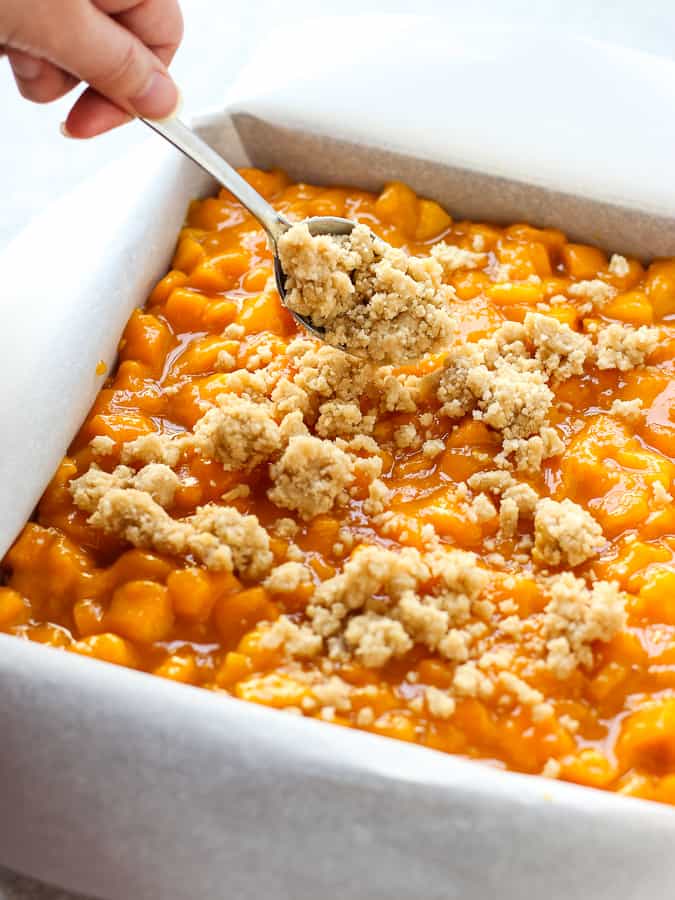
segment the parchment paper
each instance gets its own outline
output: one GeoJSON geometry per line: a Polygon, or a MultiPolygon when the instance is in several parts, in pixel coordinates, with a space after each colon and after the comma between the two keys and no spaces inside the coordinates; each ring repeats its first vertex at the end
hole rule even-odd
{"type": "MultiPolygon", "coordinates": [[[[231,897],[247,900],[314,900],[318,898],[478,900],[522,898],[624,900],[670,897],[675,879],[675,813],[669,808],[495,770],[414,746],[287,715],[0,635],[0,862],[45,880],[111,900],[172,900],[231,897]]],[[[287,164],[292,174],[325,181],[334,178],[372,187],[400,175],[461,215],[477,204],[519,214],[560,197],[568,227],[584,238],[615,225],[622,234],[646,246],[651,229],[675,248],[672,193],[666,169],[644,171],[644,195],[630,179],[617,207],[611,174],[598,168],[592,199],[577,196],[598,164],[598,133],[560,153],[559,102],[544,106],[537,154],[520,161],[521,138],[513,139],[502,114],[473,116],[471,104],[452,105],[451,85],[473,85],[485,67],[496,89],[508,82],[514,64],[536,51],[532,34],[485,38],[444,35],[417,21],[399,36],[374,32],[372,46],[343,19],[329,28],[352,72],[337,85],[334,61],[317,54],[306,30],[288,50],[291,63],[271,84],[269,58],[264,53],[232,94],[229,110],[202,118],[201,129],[234,163],[287,164]],[[420,78],[423,112],[405,103],[411,72],[420,78]],[[447,150],[459,138],[476,172],[461,170],[462,155],[447,150]],[[494,155],[469,157],[481,144],[478,127],[494,155]],[[367,123],[364,104],[378,111],[367,123]],[[372,107],[376,83],[381,104],[372,107]]],[[[101,384],[94,373],[99,358],[109,363],[128,314],[166,267],[188,200],[213,187],[177,155],[153,142],[85,186],[37,222],[2,255],[0,362],[3,451],[0,460],[0,553],[25,521],[101,384]]],[[[602,79],[620,97],[634,89],[634,79],[651,84],[660,103],[664,63],[602,49],[602,79]]],[[[581,66],[586,43],[557,45],[549,39],[545,47],[549,70],[560,74],[573,56],[581,66]]],[[[619,162],[638,152],[653,168],[657,153],[630,135],[619,162]]],[[[645,121],[657,121],[649,95],[644,97],[645,121]]],[[[529,114],[514,108],[532,138],[529,114]]]]}

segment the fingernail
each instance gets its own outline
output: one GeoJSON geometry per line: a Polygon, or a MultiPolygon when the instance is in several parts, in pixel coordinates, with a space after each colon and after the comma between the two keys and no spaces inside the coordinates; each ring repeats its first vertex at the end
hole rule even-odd
{"type": "Polygon", "coordinates": [[[182,113],[184,105],[184,101],[182,93],[178,87],[177,90],[177,102],[175,107],[169,115],[165,117],[166,119],[176,117],[180,117],[182,113]]]}
{"type": "Polygon", "coordinates": [[[74,140],[76,139],[74,135],[72,135],[68,129],[66,122],[62,122],[59,127],[60,132],[63,137],[69,139],[74,140]]]}
{"type": "Polygon", "coordinates": [[[180,118],[183,110],[184,104],[183,95],[179,88],[177,88],[178,98],[177,103],[175,107],[168,116],[165,116],[160,119],[157,119],[154,121],[163,122],[173,118],[176,117],[180,118]]]}
{"type": "Polygon", "coordinates": [[[160,119],[170,117],[179,105],[179,94],[176,86],[169,76],[161,72],[155,72],[143,92],[139,95],[131,99],[131,103],[136,112],[146,118],[153,119],[160,119]]]}
{"type": "Polygon", "coordinates": [[[13,54],[11,58],[11,65],[14,72],[17,77],[23,80],[34,80],[38,78],[42,72],[43,66],[42,60],[30,56],[22,53],[20,54],[13,54]]]}

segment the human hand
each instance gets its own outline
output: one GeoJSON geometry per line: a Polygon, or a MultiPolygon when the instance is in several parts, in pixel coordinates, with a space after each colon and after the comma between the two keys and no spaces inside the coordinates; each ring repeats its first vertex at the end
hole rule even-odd
{"type": "Polygon", "coordinates": [[[167,117],[176,109],[180,95],[167,69],[182,39],[183,25],[178,0],[0,0],[0,55],[6,51],[20,93],[27,99],[40,103],[49,103],[65,95],[83,81],[89,85],[73,106],[64,125],[65,132],[72,137],[85,138],[95,136],[118,126],[136,114],[155,119],[167,117]]]}

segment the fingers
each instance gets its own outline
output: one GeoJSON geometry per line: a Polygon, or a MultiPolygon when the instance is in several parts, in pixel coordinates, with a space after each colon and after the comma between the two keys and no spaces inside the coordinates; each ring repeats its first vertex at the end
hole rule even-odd
{"type": "Polygon", "coordinates": [[[103,11],[114,16],[118,22],[134,34],[168,65],[171,61],[183,37],[183,19],[178,0],[94,0],[94,5],[103,11]]]}
{"type": "Polygon", "coordinates": [[[37,103],[48,103],[58,99],[66,94],[77,85],[78,79],[49,62],[18,50],[8,50],[7,54],[19,91],[25,98],[37,103]]]}
{"type": "Polygon", "coordinates": [[[37,27],[30,43],[45,49],[40,54],[62,69],[87,82],[96,90],[124,110],[150,118],[162,118],[171,115],[178,102],[178,91],[161,60],[135,35],[87,0],[72,0],[61,5],[61,17],[58,28],[37,27]]]}
{"type": "MultiPolygon", "coordinates": [[[[178,105],[179,93],[167,69],[182,38],[183,23],[177,0],[62,0],[56,8],[46,0],[38,3],[33,16],[17,15],[14,22],[8,20],[0,37],[0,44],[11,45],[10,60],[20,91],[25,97],[38,102],[48,102],[62,96],[82,80],[90,85],[73,107],[66,123],[67,130],[74,136],[89,137],[117,126],[135,115],[156,119],[169,117],[178,105]]],[[[10,4],[9,11],[21,11],[22,3],[10,4]]]]}
{"type": "Polygon", "coordinates": [[[75,72],[96,90],[124,109],[149,118],[161,118],[169,116],[178,104],[178,92],[164,65],[142,41],[108,16],[92,6],[87,5],[84,9],[85,20],[83,31],[64,46],[64,67],[75,72]]]}
{"type": "MultiPolygon", "coordinates": [[[[145,43],[152,41],[150,48],[166,66],[170,64],[183,37],[183,21],[178,3],[173,0],[148,0],[140,3],[136,0],[95,0],[97,6],[104,12],[116,13],[117,21],[133,32],[145,43]]],[[[87,88],[74,104],[64,124],[65,129],[70,136],[80,138],[90,138],[106,132],[128,122],[131,117],[93,89],[87,88]]]]}
{"type": "Polygon", "coordinates": [[[68,135],[75,138],[85,139],[97,136],[120,126],[129,121],[132,117],[106,98],[99,94],[91,88],[87,88],[74,104],[64,124],[64,128],[68,135]]]}

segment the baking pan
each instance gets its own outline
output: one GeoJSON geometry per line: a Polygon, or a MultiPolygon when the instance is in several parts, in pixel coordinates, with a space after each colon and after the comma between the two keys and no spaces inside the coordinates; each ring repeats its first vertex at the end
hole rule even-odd
{"type": "MultiPolygon", "coordinates": [[[[0,863],[69,889],[111,900],[203,900],[218,898],[305,900],[337,896],[359,900],[478,900],[541,897],[550,900],[639,900],[670,897],[675,883],[675,814],[671,808],[558,782],[510,773],[400,742],[301,718],[0,635],[0,863]]],[[[375,188],[399,178],[460,216],[563,227],[574,237],[645,257],[675,252],[675,205],[664,148],[661,161],[651,142],[668,91],[675,93],[675,67],[625,51],[535,32],[456,31],[416,19],[356,20],[304,25],[283,37],[290,64],[270,82],[269,53],[264,49],[232,91],[225,107],[196,120],[200,132],[233,163],[285,167],[295,179],[375,188]],[[578,105],[563,115],[573,138],[587,125],[599,91],[610,81],[615,89],[604,110],[612,115],[642,90],[644,131],[616,148],[612,162],[630,174],[644,169],[640,184],[597,170],[597,156],[615,140],[615,122],[560,149],[559,80],[572,58],[577,66],[564,87],[578,105]],[[488,88],[512,102],[528,60],[539,76],[526,101],[533,108],[547,91],[551,105],[539,113],[538,169],[531,149],[517,153],[537,132],[528,118],[514,138],[502,114],[476,113],[488,88]],[[349,75],[337,86],[334,61],[316,50],[328,28],[351,63],[349,75]],[[452,103],[457,89],[472,90],[474,102],[452,103]],[[586,78],[596,88],[574,94],[586,78]]],[[[178,155],[152,141],[71,194],[28,228],[1,256],[0,409],[3,449],[0,459],[0,554],[25,522],[102,383],[96,363],[113,364],[116,345],[129,314],[167,268],[189,199],[216,187],[178,155]]]]}

